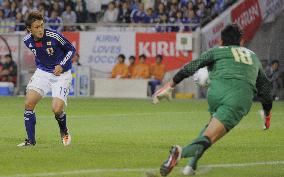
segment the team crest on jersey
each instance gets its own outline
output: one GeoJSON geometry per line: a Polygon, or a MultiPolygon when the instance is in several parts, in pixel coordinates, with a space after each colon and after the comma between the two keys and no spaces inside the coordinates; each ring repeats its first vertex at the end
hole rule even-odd
{"type": "Polygon", "coordinates": [[[51,46],[51,41],[49,41],[48,43],[47,41],[47,46],[51,46]]]}
{"type": "Polygon", "coordinates": [[[52,56],[54,54],[54,50],[51,46],[50,48],[47,48],[46,50],[49,56],[52,56]]]}

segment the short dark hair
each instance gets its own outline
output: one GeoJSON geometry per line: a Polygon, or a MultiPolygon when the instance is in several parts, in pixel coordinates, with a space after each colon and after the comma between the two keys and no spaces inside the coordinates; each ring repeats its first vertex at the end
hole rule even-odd
{"type": "Polygon", "coordinates": [[[222,38],[223,44],[224,46],[233,45],[240,45],[241,38],[243,34],[242,30],[240,28],[237,24],[230,24],[226,26],[221,32],[221,40],[222,38]]]}
{"type": "Polygon", "coordinates": [[[157,55],[156,58],[161,58],[159,59],[163,60],[163,56],[161,55],[157,55]]]}
{"type": "Polygon", "coordinates": [[[141,54],[139,57],[139,59],[142,58],[146,59],[146,55],[145,54],[141,54]]]}
{"type": "Polygon", "coordinates": [[[278,64],[279,66],[279,61],[277,60],[272,60],[271,64],[273,65],[274,64],[278,64]]]}
{"type": "Polygon", "coordinates": [[[133,55],[128,58],[131,59],[135,60],[135,57],[133,55]]]}
{"type": "Polygon", "coordinates": [[[38,20],[44,20],[43,15],[38,11],[33,11],[30,13],[29,14],[26,21],[25,22],[26,28],[30,28],[33,22],[37,21],[38,20]]]}
{"type": "Polygon", "coordinates": [[[11,54],[7,54],[3,57],[8,58],[12,59],[12,58],[11,54]]]}
{"type": "Polygon", "coordinates": [[[118,58],[122,58],[124,62],[125,58],[125,55],[124,54],[120,54],[119,53],[118,58]]]}

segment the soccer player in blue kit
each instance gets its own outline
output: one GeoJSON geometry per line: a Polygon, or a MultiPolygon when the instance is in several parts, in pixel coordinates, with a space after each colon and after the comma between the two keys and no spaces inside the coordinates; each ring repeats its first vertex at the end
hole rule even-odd
{"type": "Polygon", "coordinates": [[[23,142],[17,146],[32,146],[36,144],[35,133],[36,115],[34,111],[35,107],[45,94],[51,91],[52,93],[52,110],[58,123],[60,129],[60,133],[63,145],[66,146],[71,143],[71,138],[66,123],[66,115],[64,111],[64,106],[67,105],[67,98],[72,78],[71,71],[72,64],[71,60],[76,51],[72,44],[60,34],[54,31],[44,28],[44,19],[40,12],[34,11],[28,15],[26,22],[26,28],[29,34],[24,37],[24,44],[34,53],[35,59],[35,63],[37,68],[30,80],[27,86],[27,90],[25,100],[25,104],[24,121],[28,138],[23,142]]]}

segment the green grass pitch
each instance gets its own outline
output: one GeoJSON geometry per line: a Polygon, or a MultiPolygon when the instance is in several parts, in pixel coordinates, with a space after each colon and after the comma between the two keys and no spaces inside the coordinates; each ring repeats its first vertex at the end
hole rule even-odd
{"type": "MultiPolygon", "coordinates": [[[[14,97],[0,97],[0,177],[28,177],[45,176],[68,177],[146,177],[146,172],[157,173],[160,165],[167,157],[170,146],[174,144],[185,145],[197,136],[202,127],[208,122],[209,117],[206,100],[196,100],[184,101],[180,100],[164,101],[158,105],[152,105],[149,100],[107,99],[81,98],[70,98],[67,107],[68,124],[72,137],[72,145],[64,148],[60,141],[58,126],[51,111],[51,98],[42,99],[36,108],[37,120],[36,132],[37,142],[36,147],[26,148],[15,147],[25,139],[23,115],[24,98],[14,97]]],[[[261,107],[259,103],[254,103],[249,114],[243,119],[241,123],[226,136],[208,150],[199,163],[200,167],[197,173],[196,177],[284,177],[284,102],[274,102],[271,130],[263,131],[261,121],[258,115],[258,111],[261,107]]],[[[180,170],[186,163],[188,159],[183,159],[169,176],[181,177],[180,170]]]]}

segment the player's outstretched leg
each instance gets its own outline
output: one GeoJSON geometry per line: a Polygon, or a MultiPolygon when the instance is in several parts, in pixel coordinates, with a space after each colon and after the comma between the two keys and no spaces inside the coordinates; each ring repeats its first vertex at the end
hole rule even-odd
{"type": "MultiPolygon", "coordinates": [[[[195,170],[197,169],[197,165],[198,161],[199,160],[201,156],[199,155],[197,155],[193,157],[192,158],[189,162],[188,165],[186,165],[182,171],[182,174],[188,176],[195,175],[195,170]]],[[[200,132],[197,138],[202,136],[204,132],[208,126],[207,124],[200,132]]]]}
{"type": "Polygon", "coordinates": [[[211,146],[211,142],[209,138],[205,136],[201,135],[190,144],[184,147],[183,146],[181,157],[184,158],[193,157],[191,163],[184,168],[182,172],[185,175],[191,175],[195,174],[194,170],[195,171],[197,167],[197,163],[198,161],[206,150],[211,146]]]}
{"type": "Polygon", "coordinates": [[[55,115],[55,119],[57,120],[60,130],[61,139],[64,146],[66,146],[70,145],[71,141],[71,136],[66,125],[66,115],[63,111],[61,114],[55,115]]]}
{"type": "Polygon", "coordinates": [[[71,136],[66,124],[66,115],[64,111],[64,106],[65,102],[61,99],[55,97],[54,99],[53,97],[52,107],[53,113],[54,111],[55,119],[57,120],[60,130],[60,134],[62,142],[64,146],[67,146],[71,144],[71,136]]]}
{"type": "Polygon", "coordinates": [[[178,163],[181,157],[181,153],[182,149],[180,146],[176,145],[175,145],[171,148],[170,153],[170,154],[167,160],[164,162],[163,163],[160,168],[160,172],[161,176],[167,176],[178,163]]]}

